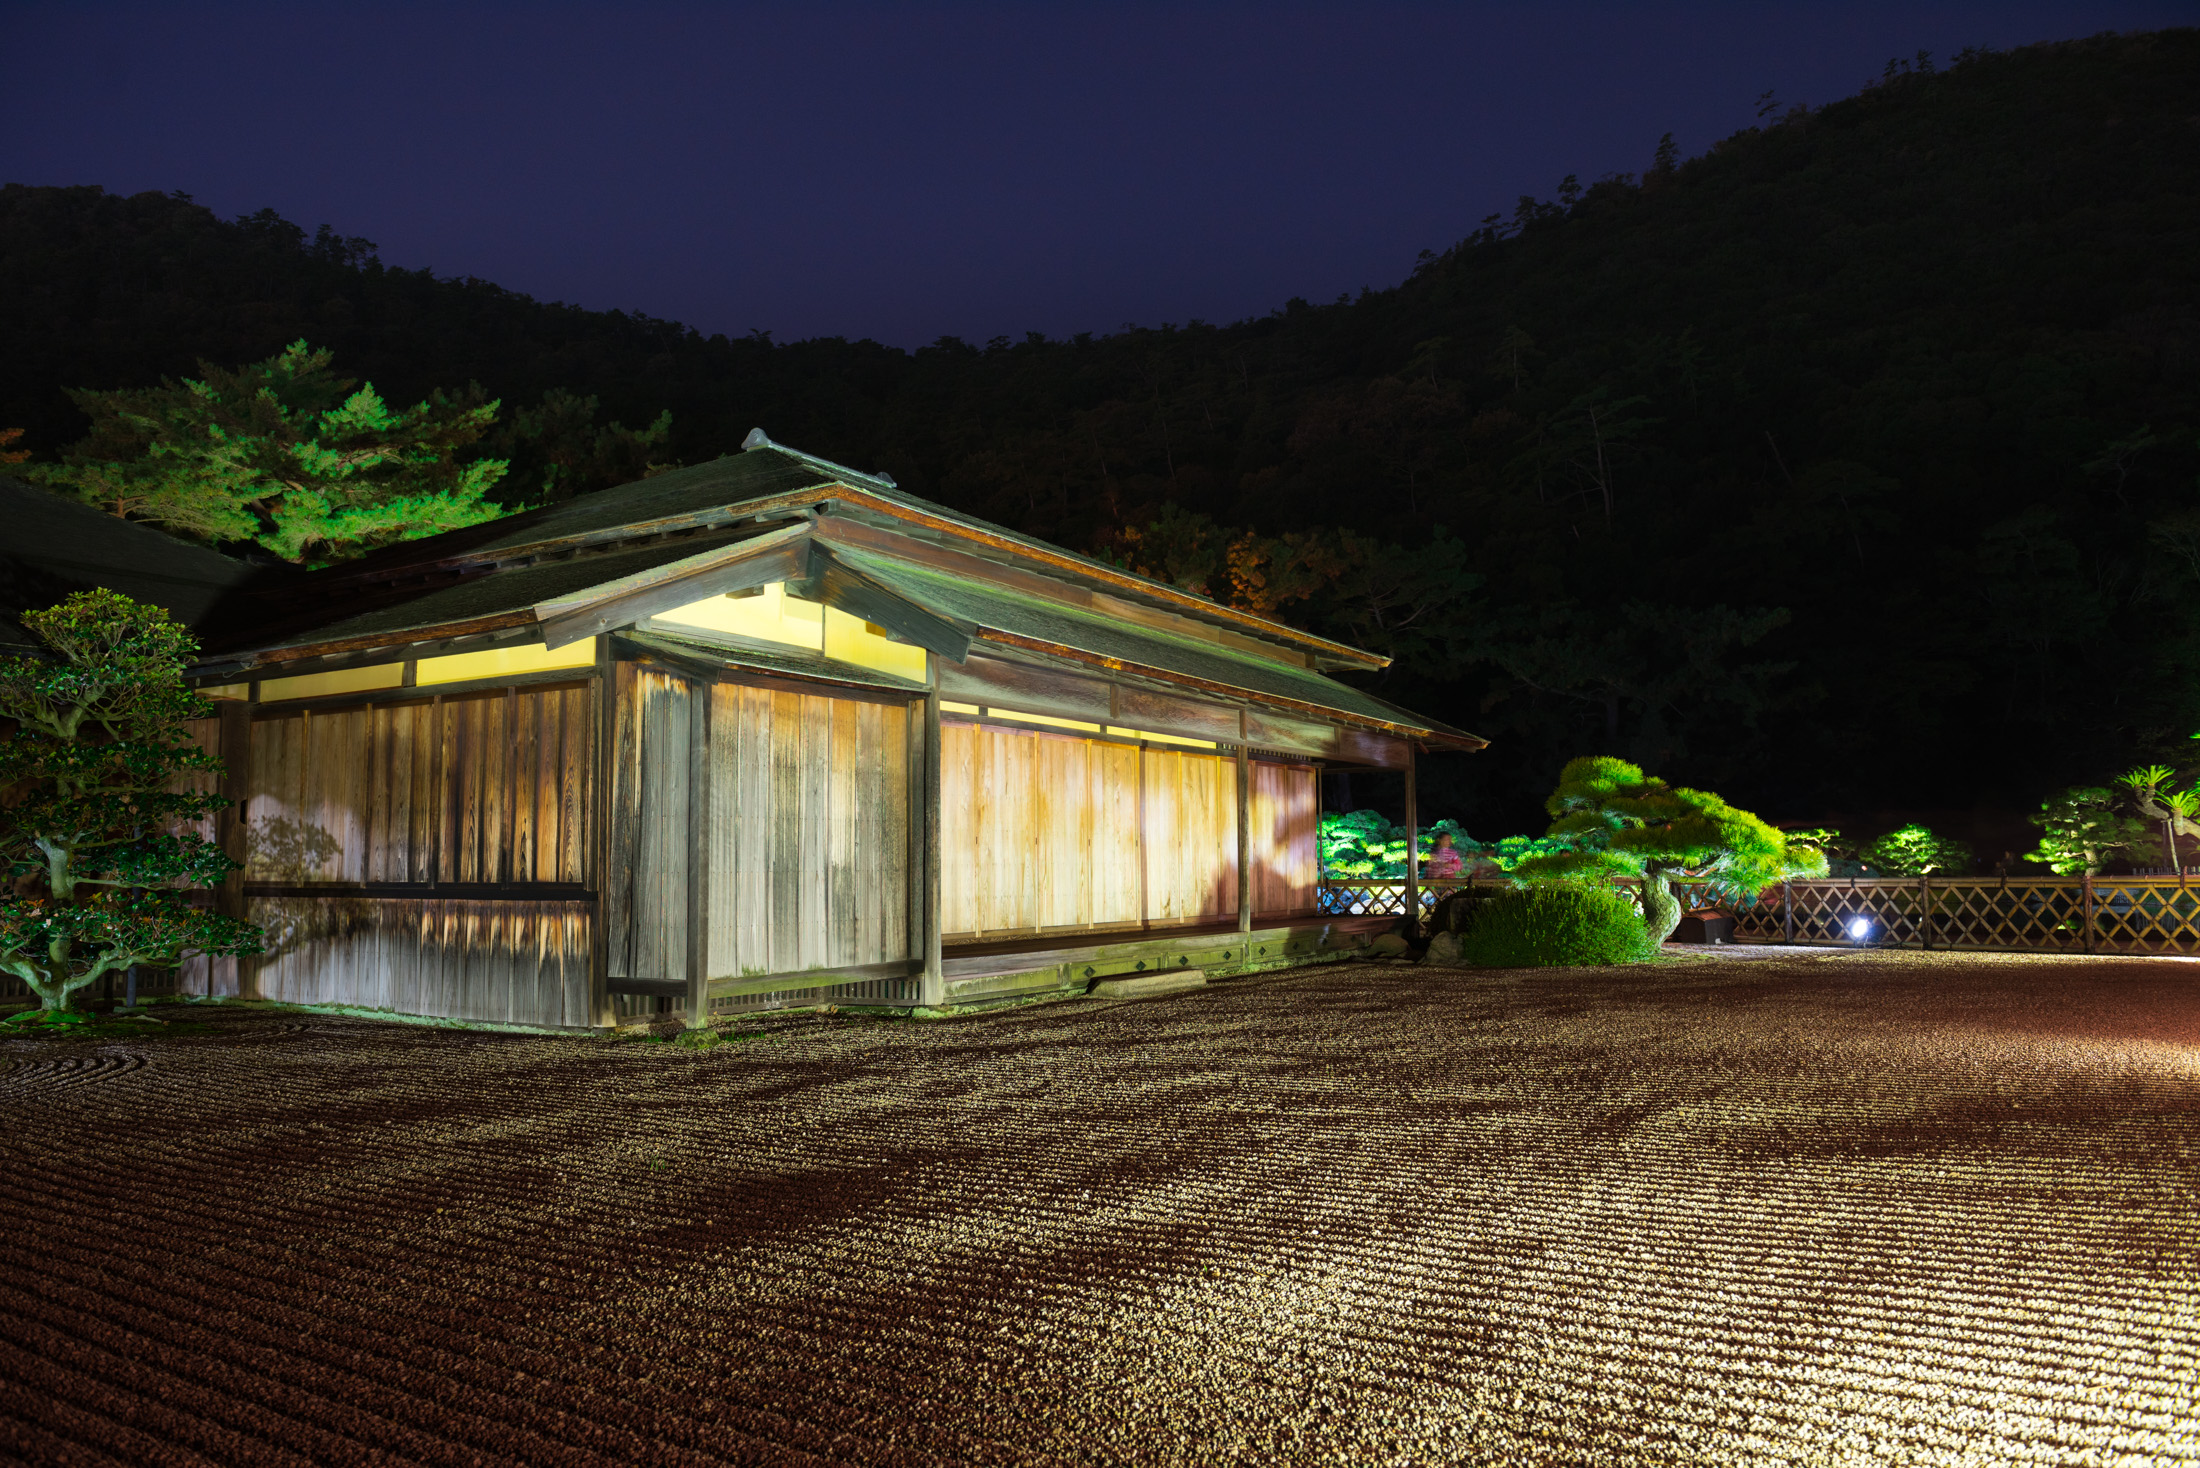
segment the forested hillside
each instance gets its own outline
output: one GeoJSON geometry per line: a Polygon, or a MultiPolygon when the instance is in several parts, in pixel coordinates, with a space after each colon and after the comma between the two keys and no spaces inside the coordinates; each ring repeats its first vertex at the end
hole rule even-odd
{"type": "Polygon", "coordinates": [[[690,462],[733,449],[750,426],[827,457],[890,471],[910,490],[1398,653],[1384,692],[1498,741],[1429,783],[1474,828],[1523,826],[1567,756],[1612,752],[1785,819],[1841,808],[2031,803],[2070,780],[2102,778],[2141,754],[2191,760],[2200,698],[2200,31],[2174,31],[1908,64],[1847,101],[1770,118],[1692,160],[1646,154],[1644,174],[1562,186],[1429,257],[1397,288],[1227,326],[1187,323],[1065,340],[944,342],[910,353],[869,342],[706,337],[672,323],[539,303],[488,284],[383,267],[365,241],[308,235],[271,214],[224,222],[183,198],[9,186],[0,192],[0,418],[46,458],[84,431],[62,388],[123,386],[260,358],[304,337],[395,401],[473,380],[514,406],[556,390],[601,398],[601,416],[639,426],[670,409],[669,458],[690,462]]]}

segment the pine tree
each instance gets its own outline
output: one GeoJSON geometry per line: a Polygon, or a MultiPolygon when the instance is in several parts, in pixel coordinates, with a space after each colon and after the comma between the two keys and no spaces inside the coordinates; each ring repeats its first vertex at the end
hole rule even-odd
{"type": "Polygon", "coordinates": [[[0,893],[0,970],[25,981],[41,1007],[10,1022],[69,1019],[73,997],[102,976],[138,963],[172,964],[189,954],[241,954],[261,951],[259,928],[191,905],[186,888],[213,886],[237,867],[216,845],[184,827],[227,805],[225,797],[179,788],[193,776],[218,772],[221,763],[191,742],[183,723],[208,709],[182,682],[182,666],[196,644],[166,613],[104,589],[73,594],[55,607],[23,614],[20,622],[45,644],[44,655],[0,661],[0,715],[16,721],[15,731],[0,742],[0,784],[11,796],[0,810],[0,860],[11,881],[0,893]]]}
{"type": "Polygon", "coordinates": [[[1677,928],[1682,912],[1674,878],[1706,878],[1717,888],[1752,898],[1765,887],[1792,876],[1824,875],[1825,857],[1816,847],[1785,835],[1751,813],[1733,807],[1711,792],[1673,787],[1628,762],[1610,757],[1583,757],[1568,762],[1546,807],[1554,819],[1547,835],[1567,841],[1573,850],[1520,862],[1513,870],[1516,877],[1571,877],[1616,874],[1643,878],[1644,922],[1652,942],[1663,942],[1677,928]]]}
{"type": "Polygon", "coordinates": [[[505,460],[460,461],[458,453],[490,430],[499,405],[475,388],[454,396],[439,391],[407,411],[391,408],[373,388],[334,375],[331,354],[300,341],[264,361],[229,371],[201,362],[202,377],[143,389],[77,390],[70,397],[92,419],[93,429],[54,465],[30,466],[23,473],[112,513],[210,543],[252,542],[288,560],[316,565],[354,557],[379,546],[480,523],[509,512],[484,496],[505,475],[505,460]]]}

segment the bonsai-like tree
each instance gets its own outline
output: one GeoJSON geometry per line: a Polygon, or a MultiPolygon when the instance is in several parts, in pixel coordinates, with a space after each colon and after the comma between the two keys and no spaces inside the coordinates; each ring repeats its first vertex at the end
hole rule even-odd
{"type": "Polygon", "coordinates": [[[1939,873],[1949,874],[1967,871],[1973,863],[1973,853],[1964,843],[1936,835],[1928,826],[1910,822],[1876,838],[1862,849],[1858,858],[1864,865],[1890,875],[1923,876],[1939,873]]]}
{"type": "Polygon", "coordinates": [[[1663,942],[1678,926],[1683,910],[1673,884],[1676,878],[1707,879],[1721,891],[1752,898],[1765,887],[1793,876],[1823,875],[1827,867],[1823,853],[1813,844],[1789,837],[1751,813],[1733,807],[1711,792],[1672,787],[1623,759],[1584,756],[1567,763],[1546,808],[1555,818],[1547,834],[1570,841],[1573,850],[1525,860],[1513,869],[1516,877],[1566,877],[1615,874],[1643,878],[1645,928],[1653,942],[1663,942]]]}
{"type": "Polygon", "coordinates": [[[2163,833],[2164,845],[2174,862],[2177,838],[2200,837],[2200,787],[2181,791],[2169,788],[2176,772],[2169,766],[2157,764],[2135,769],[2120,777],[2119,782],[2128,788],[2133,804],[2143,818],[2155,823],[2163,833]]]}
{"type": "Polygon", "coordinates": [[[252,541],[288,560],[316,564],[357,556],[376,547],[488,521],[509,512],[484,496],[506,473],[507,461],[487,457],[463,463],[457,455],[491,429],[499,404],[474,389],[454,397],[439,393],[407,410],[390,406],[373,389],[335,375],[332,354],[299,340],[266,361],[231,370],[201,362],[202,377],[140,389],[71,392],[72,401],[92,420],[92,433],[66,451],[61,464],[28,466],[23,473],[107,511],[210,542],[252,541]]]}
{"type": "Polygon", "coordinates": [[[2046,864],[2058,874],[2096,874],[2119,853],[2144,861],[2156,855],[2159,848],[2147,822],[2117,809],[2115,793],[2104,787],[2073,787],[2043,803],[2039,813],[2028,818],[2043,831],[2041,842],[2026,858],[2046,864]]]}
{"type": "Polygon", "coordinates": [[[45,644],[47,656],[0,660],[0,713],[17,724],[0,742],[0,857],[14,882],[0,894],[0,970],[25,980],[41,1006],[16,1022],[75,1020],[73,997],[105,974],[136,964],[172,964],[191,954],[241,954],[261,951],[258,927],[190,905],[186,889],[218,884],[237,865],[203,835],[178,829],[227,805],[225,797],[178,788],[192,775],[221,769],[219,760],[191,744],[183,725],[209,709],[182,681],[182,666],[196,644],[166,613],[106,590],[75,593],[56,606],[21,616],[21,623],[45,644]]]}

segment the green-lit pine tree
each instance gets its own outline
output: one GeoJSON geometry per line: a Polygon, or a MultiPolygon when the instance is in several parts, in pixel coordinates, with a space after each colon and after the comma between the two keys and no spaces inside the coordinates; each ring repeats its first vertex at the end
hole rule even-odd
{"type": "Polygon", "coordinates": [[[2140,863],[2158,859],[2160,848],[2147,822],[2118,810],[2114,793],[2106,787],[2073,787],[2042,803],[2039,813],[2027,818],[2043,830],[2040,844],[2026,858],[2046,864],[2056,873],[2097,875],[2109,861],[2121,856],[2140,863]]]}
{"type": "Polygon", "coordinates": [[[1908,823],[1876,838],[1862,849],[1857,859],[1875,872],[1898,876],[1911,876],[1960,874],[1969,870],[1974,857],[1965,843],[1936,835],[1929,827],[1917,823],[1908,823]]]}
{"type": "Polygon", "coordinates": [[[181,669],[196,644],[166,613],[106,590],[74,594],[53,608],[21,615],[20,622],[46,645],[47,656],[0,660],[0,714],[17,725],[0,743],[0,785],[12,796],[0,809],[0,857],[13,881],[0,894],[0,970],[26,981],[40,1006],[15,1020],[67,1021],[74,996],[105,974],[136,964],[171,965],[192,954],[241,954],[261,951],[260,929],[189,904],[187,888],[217,885],[237,864],[197,833],[179,829],[227,805],[225,797],[177,788],[193,773],[220,770],[220,762],[191,743],[183,724],[208,709],[182,682],[181,669]]]}
{"type": "Polygon", "coordinates": [[[1708,879],[1717,888],[1751,898],[1765,887],[1794,876],[1823,875],[1826,859],[1814,845],[1788,837],[1750,812],[1736,809],[1711,792],[1672,787],[1623,759],[1584,756],[1567,763],[1546,808],[1554,818],[1547,835],[1572,842],[1572,850],[1522,861],[1514,869],[1515,878],[1627,875],[1643,879],[1645,925],[1652,942],[1663,942],[1678,926],[1683,910],[1672,882],[1677,878],[1708,879]]]}
{"type": "Polygon", "coordinates": [[[455,397],[439,391],[410,409],[393,409],[369,385],[357,386],[332,372],[332,354],[299,340],[272,358],[230,371],[201,362],[202,377],[141,389],[71,391],[74,403],[92,419],[92,432],[64,453],[62,462],[18,471],[112,513],[211,543],[251,541],[290,561],[318,565],[353,557],[376,547],[495,519],[511,509],[484,498],[508,467],[501,459],[460,460],[457,452],[478,441],[494,422],[498,406],[473,387],[455,397]]]}

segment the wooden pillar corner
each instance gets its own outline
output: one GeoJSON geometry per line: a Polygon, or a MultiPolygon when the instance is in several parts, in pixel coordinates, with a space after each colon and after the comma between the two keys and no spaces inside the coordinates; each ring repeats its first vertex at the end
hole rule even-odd
{"type": "MultiPolygon", "coordinates": [[[[248,918],[244,865],[248,857],[252,704],[239,700],[224,699],[217,702],[219,753],[223,767],[218,791],[229,803],[215,816],[215,840],[223,854],[238,864],[214,891],[212,906],[218,914],[242,920],[248,918]]],[[[245,958],[206,956],[207,998],[224,993],[243,994],[245,958]]]]}
{"type": "Polygon", "coordinates": [[[1421,921],[1416,767],[1417,763],[1417,748],[1409,740],[1406,745],[1407,757],[1403,772],[1404,782],[1404,809],[1407,838],[1405,893],[1405,909],[1407,917],[1417,931],[1421,921]]]}
{"type": "Polygon", "coordinates": [[[944,1005],[942,874],[942,798],[943,792],[941,708],[936,659],[928,654],[929,688],[924,701],[923,767],[923,861],[920,876],[923,890],[922,971],[919,1003],[932,1009],[944,1005]]]}
{"type": "Polygon", "coordinates": [[[688,759],[687,944],[687,1021],[690,1028],[706,1027],[709,1022],[709,958],[711,783],[710,739],[711,683],[701,680],[690,680],[688,704],[688,759]]]}
{"type": "Polygon", "coordinates": [[[1250,810],[1251,782],[1249,751],[1241,736],[1236,753],[1237,803],[1236,815],[1237,871],[1237,906],[1238,932],[1250,932],[1253,926],[1254,896],[1252,887],[1250,810]]]}
{"type": "Polygon", "coordinates": [[[608,1028],[616,1022],[609,990],[610,855],[617,724],[617,680],[609,636],[597,637],[593,694],[594,729],[588,807],[589,882],[595,897],[590,938],[590,983],[588,1007],[593,1025],[608,1028]]]}

